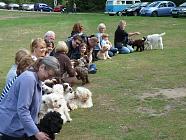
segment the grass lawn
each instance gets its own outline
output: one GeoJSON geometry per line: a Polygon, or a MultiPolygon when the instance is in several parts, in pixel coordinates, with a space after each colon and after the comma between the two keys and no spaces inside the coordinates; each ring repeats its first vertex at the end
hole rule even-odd
{"type": "Polygon", "coordinates": [[[149,34],[166,32],[166,36],[163,36],[164,50],[156,50],[140,52],[136,52],[129,54],[120,54],[116,56],[111,60],[96,62],[98,69],[97,73],[89,76],[91,83],[86,85],[93,93],[93,99],[94,107],[89,109],[79,109],[70,113],[73,122],[64,125],[62,131],[56,138],[60,140],[162,140],[186,140],[186,100],[185,96],[186,92],[186,28],[186,18],[158,17],[125,17],[111,16],[93,13],[87,14],[54,14],[13,12],[7,11],[0,11],[0,87],[1,90],[4,85],[7,72],[14,61],[15,52],[20,48],[24,47],[29,49],[29,45],[32,39],[39,37],[43,37],[44,33],[49,30],[53,30],[57,36],[56,43],[60,40],[65,40],[70,34],[74,23],[81,22],[85,28],[85,32],[89,35],[97,32],[97,26],[100,22],[104,22],[107,27],[107,32],[110,36],[110,39],[113,43],[114,33],[118,24],[119,20],[123,19],[127,21],[127,26],[126,30],[129,32],[138,31],[143,34],[132,38],[140,38],[149,34]],[[171,93],[175,95],[173,98],[170,98],[171,93]],[[177,98],[180,94],[184,96],[177,98]]]}

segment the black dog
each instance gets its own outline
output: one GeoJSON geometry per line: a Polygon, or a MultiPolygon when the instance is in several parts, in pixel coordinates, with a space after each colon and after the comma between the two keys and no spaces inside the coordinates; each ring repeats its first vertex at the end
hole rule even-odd
{"type": "MultiPolygon", "coordinates": [[[[59,133],[62,128],[63,123],[63,119],[61,118],[61,114],[55,111],[51,112],[53,111],[49,112],[42,118],[44,119],[41,119],[39,124],[38,125],[39,130],[42,132],[44,132],[49,135],[49,136],[51,140],[55,140],[55,133],[59,133]]],[[[34,137],[33,137],[31,138],[29,139],[31,140],[38,140],[34,137]]]]}
{"type": "Polygon", "coordinates": [[[141,50],[140,51],[140,52],[143,51],[144,51],[144,43],[146,40],[146,39],[144,36],[143,39],[134,40],[130,40],[128,44],[132,46],[134,49],[135,45],[137,47],[136,50],[137,51],[141,50]]]}

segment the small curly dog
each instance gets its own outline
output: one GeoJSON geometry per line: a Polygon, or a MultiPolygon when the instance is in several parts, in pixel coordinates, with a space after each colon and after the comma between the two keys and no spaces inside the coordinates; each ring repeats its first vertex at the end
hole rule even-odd
{"type": "MultiPolygon", "coordinates": [[[[63,123],[63,119],[61,118],[61,114],[55,111],[50,111],[52,112],[49,112],[41,119],[39,124],[37,126],[39,130],[46,133],[47,135],[48,133],[48,135],[51,140],[55,140],[55,133],[59,133],[62,128],[63,123]]],[[[34,136],[29,139],[31,140],[37,140],[34,136]]]]}

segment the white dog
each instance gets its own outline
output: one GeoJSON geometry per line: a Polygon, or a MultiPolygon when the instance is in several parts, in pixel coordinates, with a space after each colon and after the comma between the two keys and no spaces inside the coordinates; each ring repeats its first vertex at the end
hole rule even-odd
{"type": "Polygon", "coordinates": [[[74,92],[70,94],[69,92],[68,99],[69,107],[73,110],[79,108],[89,108],[93,106],[92,98],[92,94],[90,90],[84,87],[77,87],[75,91],[76,92],[74,92]]]}
{"type": "Polygon", "coordinates": [[[163,45],[162,36],[165,35],[165,32],[160,34],[155,34],[149,35],[146,37],[145,46],[146,49],[152,49],[150,50],[157,48],[159,48],[163,50],[163,45]]]}

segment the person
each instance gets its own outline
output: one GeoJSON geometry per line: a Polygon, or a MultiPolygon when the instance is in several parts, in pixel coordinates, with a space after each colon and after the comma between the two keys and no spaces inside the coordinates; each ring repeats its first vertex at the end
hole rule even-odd
{"type": "Polygon", "coordinates": [[[28,69],[28,67],[32,65],[34,62],[34,61],[31,57],[30,55],[25,55],[25,56],[21,58],[20,62],[19,62],[16,70],[16,74],[14,78],[8,83],[7,83],[3,89],[2,94],[0,96],[0,103],[1,101],[5,96],[8,92],[10,88],[19,75],[27,69],[28,69]]]}
{"type": "Polygon", "coordinates": [[[54,58],[55,56],[58,60],[60,64],[60,77],[62,77],[63,82],[68,83],[71,85],[73,85],[77,82],[76,73],[74,69],[72,67],[71,61],[69,57],[66,55],[68,52],[68,48],[65,42],[63,41],[59,41],[55,49],[55,51],[54,58]]]}
{"type": "Polygon", "coordinates": [[[125,28],[127,25],[126,21],[122,20],[120,20],[119,24],[115,32],[114,41],[114,45],[117,49],[118,48],[119,53],[123,54],[127,54],[132,52],[135,50],[131,47],[133,46],[130,46],[126,43],[128,43],[128,37],[135,35],[138,35],[142,33],[138,32],[129,32],[131,33],[126,32],[125,28]]]}
{"type": "Polygon", "coordinates": [[[85,56],[86,54],[87,44],[83,42],[83,43],[80,44],[80,58],[85,56]]]}
{"type": "Polygon", "coordinates": [[[98,32],[96,34],[97,39],[98,37],[98,42],[99,42],[95,47],[93,51],[95,58],[94,57],[95,62],[97,59],[98,61],[97,54],[101,48],[101,44],[100,44],[102,40],[102,35],[106,30],[106,25],[104,23],[100,23],[97,28],[98,32]]]}
{"type": "Polygon", "coordinates": [[[115,55],[117,53],[118,49],[114,47],[113,46],[111,42],[109,40],[109,35],[105,33],[103,33],[102,36],[101,46],[108,46],[109,47],[108,50],[108,55],[111,57],[115,55]]]}
{"type": "Polygon", "coordinates": [[[67,47],[68,45],[68,51],[67,56],[71,59],[79,59],[80,57],[80,52],[79,47],[80,45],[83,41],[81,37],[82,36],[76,35],[75,34],[72,38],[72,39],[66,41],[67,47]]]}
{"type": "Polygon", "coordinates": [[[31,69],[27,70],[20,75],[13,84],[10,89],[8,93],[0,103],[0,120],[2,120],[6,119],[0,126],[1,140],[24,140],[26,136],[27,137],[35,136],[36,139],[41,140],[50,140],[50,139],[46,133],[42,132],[40,132],[36,125],[38,122],[38,114],[40,109],[42,94],[42,89],[41,82],[47,79],[54,77],[59,72],[60,68],[60,66],[58,61],[55,57],[49,56],[47,56],[42,58],[38,58],[36,62],[34,64],[31,69]]]}
{"type": "Polygon", "coordinates": [[[73,6],[73,12],[76,13],[77,9],[76,3],[74,1],[73,6]]]}
{"type": "Polygon", "coordinates": [[[16,75],[17,77],[16,70],[17,72],[17,67],[21,59],[25,56],[30,54],[29,50],[28,50],[24,48],[23,48],[21,49],[20,49],[16,52],[15,57],[15,64],[13,64],[7,74],[6,79],[6,85],[13,80],[16,75]]]}
{"type": "Polygon", "coordinates": [[[96,36],[92,35],[91,36],[87,36],[84,40],[84,41],[87,45],[86,53],[89,58],[89,63],[93,63],[91,62],[95,61],[96,56],[95,55],[94,50],[93,52],[94,48],[98,45],[98,38],[96,36]]]}
{"type": "Polygon", "coordinates": [[[53,51],[55,47],[54,44],[55,38],[56,40],[56,35],[54,31],[47,31],[44,35],[44,40],[46,44],[47,52],[46,50],[46,55],[50,55],[53,56],[54,51],[53,51]]]}
{"type": "Polygon", "coordinates": [[[46,44],[44,40],[45,39],[39,38],[35,38],[37,39],[32,40],[30,47],[31,53],[31,55],[34,61],[38,60],[37,59],[37,58],[46,56],[46,50],[47,52],[46,44]]]}
{"type": "Polygon", "coordinates": [[[71,37],[73,37],[75,35],[80,35],[80,36],[84,34],[83,32],[84,30],[83,25],[80,24],[82,23],[75,23],[73,26],[72,32],[71,33],[71,37]]]}

